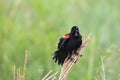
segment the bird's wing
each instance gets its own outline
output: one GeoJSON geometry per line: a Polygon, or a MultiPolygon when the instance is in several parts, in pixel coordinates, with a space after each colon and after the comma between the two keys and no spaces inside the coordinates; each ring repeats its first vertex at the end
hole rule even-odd
{"type": "Polygon", "coordinates": [[[66,34],[61,38],[60,39],[58,45],[58,49],[59,49],[63,48],[66,41],[70,38],[70,34],[66,34]]]}

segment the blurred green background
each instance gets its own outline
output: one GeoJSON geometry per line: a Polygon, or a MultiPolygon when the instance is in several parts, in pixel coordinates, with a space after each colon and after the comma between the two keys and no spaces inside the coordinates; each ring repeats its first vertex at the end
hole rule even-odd
{"type": "Polygon", "coordinates": [[[102,80],[103,74],[102,68],[101,67],[102,65],[100,57],[102,56],[105,69],[105,76],[106,80],[119,80],[120,78],[120,22],[120,0],[0,0],[0,80],[13,80],[13,70],[14,64],[17,68],[21,67],[21,70],[23,67],[25,50],[29,51],[28,52],[28,62],[27,67],[26,80],[40,80],[49,70],[53,70],[53,72],[60,71],[61,66],[58,66],[52,59],[52,55],[55,50],[56,50],[56,46],[59,38],[64,35],[64,34],[69,32],[72,26],[75,25],[79,26],[80,31],[83,36],[83,40],[84,40],[88,33],[92,31],[92,36],[90,41],[86,48],[85,48],[83,57],[79,60],[79,61],[73,68],[69,75],[67,80],[102,80]]]}

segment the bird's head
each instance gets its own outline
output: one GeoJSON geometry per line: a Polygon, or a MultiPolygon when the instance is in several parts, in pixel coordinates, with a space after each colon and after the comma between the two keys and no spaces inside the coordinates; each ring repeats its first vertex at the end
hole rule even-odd
{"type": "Polygon", "coordinates": [[[71,29],[70,35],[71,34],[73,36],[79,36],[80,35],[78,26],[73,26],[71,29]]]}

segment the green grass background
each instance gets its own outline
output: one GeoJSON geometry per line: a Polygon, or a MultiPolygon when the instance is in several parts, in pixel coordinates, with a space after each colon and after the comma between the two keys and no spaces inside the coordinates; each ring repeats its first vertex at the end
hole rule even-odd
{"type": "Polygon", "coordinates": [[[83,56],[79,61],[73,68],[71,72],[69,73],[68,78],[67,80],[102,80],[102,67],[101,69],[102,64],[100,58],[102,55],[105,68],[105,79],[108,80],[120,80],[120,0],[0,0],[0,80],[13,80],[13,68],[15,64],[17,68],[21,67],[21,70],[23,67],[25,50],[29,51],[28,52],[28,62],[27,67],[26,80],[40,80],[48,71],[52,69],[54,71],[52,72],[60,71],[61,66],[58,66],[52,59],[52,55],[55,50],[56,50],[56,46],[59,38],[64,35],[64,34],[69,32],[72,26],[75,25],[79,26],[80,31],[83,36],[83,40],[84,40],[88,33],[92,31],[92,36],[90,41],[86,48],[85,48],[83,56]]]}

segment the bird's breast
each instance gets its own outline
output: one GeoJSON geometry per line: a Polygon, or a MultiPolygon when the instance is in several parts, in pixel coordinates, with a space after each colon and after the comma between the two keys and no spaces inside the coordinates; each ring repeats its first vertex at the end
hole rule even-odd
{"type": "Polygon", "coordinates": [[[79,38],[70,38],[68,41],[67,45],[66,43],[66,48],[69,50],[73,50],[78,48],[81,44],[81,39],[79,38]]]}

